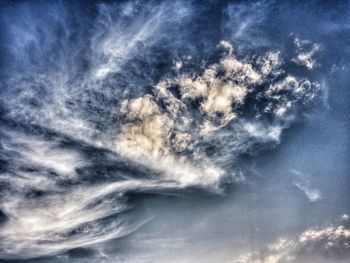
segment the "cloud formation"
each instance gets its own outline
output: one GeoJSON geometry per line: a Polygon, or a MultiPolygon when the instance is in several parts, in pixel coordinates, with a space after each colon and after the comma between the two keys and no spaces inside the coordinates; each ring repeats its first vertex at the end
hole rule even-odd
{"type": "Polygon", "coordinates": [[[260,262],[269,263],[304,262],[347,262],[350,255],[350,229],[343,226],[334,226],[332,225],[324,228],[310,228],[297,236],[292,238],[280,239],[275,243],[268,246],[264,249],[258,252],[243,255],[232,261],[235,263],[262,263],[260,262]]]}
{"type": "Polygon", "coordinates": [[[305,66],[306,68],[310,70],[314,69],[317,65],[317,63],[315,57],[316,54],[322,50],[321,45],[316,43],[311,43],[310,41],[306,40],[300,40],[299,38],[295,38],[294,42],[297,48],[297,55],[295,59],[294,60],[297,64],[305,66]]]}
{"type": "MultiPolygon", "coordinates": [[[[225,183],[246,181],[240,169],[240,157],[279,143],[283,132],[314,102],[320,93],[321,86],[309,77],[289,71],[290,64],[313,69],[317,64],[315,54],[320,51],[316,44],[302,42],[294,60],[285,55],[283,50],[272,46],[262,50],[247,50],[219,37],[208,40],[206,33],[213,22],[205,24],[204,37],[199,35],[203,14],[209,10],[180,1],[157,5],[151,1],[124,1],[110,4],[98,4],[88,20],[79,8],[67,8],[70,4],[43,5],[48,14],[41,14],[42,7],[25,3],[12,8],[11,15],[4,14],[5,45],[10,57],[0,72],[4,77],[0,100],[1,150],[2,163],[0,206],[0,225],[1,258],[27,258],[60,253],[73,248],[89,246],[128,235],[146,221],[132,218],[127,196],[131,193],[163,193],[196,187],[217,193],[223,191],[225,183]]],[[[265,4],[253,4],[239,12],[230,4],[226,15],[239,25],[233,36],[240,42],[249,43],[258,31],[254,25],[263,21],[265,4]]],[[[255,37],[258,47],[264,38],[255,37]]]]}
{"type": "Polygon", "coordinates": [[[299,107],[307,105],[316,98],[320,90],[320,85],[305,78],[289,75],[283,68],[283,60],[279,52],[270,51],[254,59],[236,57],[233,52],[234,48],[231,43],[222,40],[217,47],[220,57],[218,62],[207,66],[201,73],[191,72],[180,73],[174,77],[165,78],[153,87],[151,92],[141,97],[123,100],[120,104],[120,112],[122,116],[122,123],[116,142],[116,149],[118,153],[155,169],[161,170],[165,177],[183,184],[204,185],[218,187],[222,178],[227,175],[225,160],[232,159],[248,151],[257,143],[264,143],[279,142],[280,134],[290,123],[299,107]],[[179,170],[173,167],[186,167],[179,175],[179,170]]]}

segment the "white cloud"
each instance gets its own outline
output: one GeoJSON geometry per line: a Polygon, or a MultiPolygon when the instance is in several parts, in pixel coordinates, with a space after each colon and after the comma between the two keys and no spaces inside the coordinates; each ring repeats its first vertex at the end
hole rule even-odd
{"type": "Polygon", "coordinates": [[[310,70],[314,69],[317,65],[316,59],[314,57],[321,49],[321,45],[316,43],[312,44],[311,43],[310,41],[305,40],[301,40],[297,38],[295,38],[294,42],[297,47],[298,51],[297,56],[294,60],[297,64],[302,65],[309,69],[310,70]]]}
{"type": "Polygon", "coordinates": [[[255,252],[242,255],[232,261],[234,263],[263,263],[312,262],[333,262],[346,262],[350,255],[350,229],[343,226],[329,226],[324,228],[311,228],[296,236],[291,238],[282,238],[275,243],[268,246],[259,252],[255,252]]]}
{"type": "MultiPolygon", "coordinates": [[[[306,104],[316,96],[319,86],[308,80],[289,75],[276,82],[275,77],[283,73],[281,58],[279,52],[269,52],[256,59],[256,63],[248,59],[238,59],[233,53],[233,46],[228,41],[221,41],[217,48],[225,50],[218,62],[207,66],[201,74],[191,73],[183,73],[171,78],[165,78],[153,87],[152,93],[137,98],[123,100],[120,104],[120,112],[122,116],[122,122],[116,142],[117,153],[162,171],[164,178],[172,179],[182,184],[211,185],[217,187],[220,181],[225,174],[225,168],[218,164],[226,158],[238,155],[247,150],[257,142],[265,143],[278,142],[282,131],[286,127],[280,121],[290,122],[293,110],[300,103],[306,104]],[[256,116],[267,113],[273,114],[274,122],[270,123],[258,119],[248,120],[241,115],[248,96],[253,96],[253,103],[259,104],[259,95],[270,101],[265,109],[256,116]],[[209,156],[202,144],[209,143],[216,137],[221,139],[222,148],[217,150],[218,157],[209,156]],[[229,125],[234,125],[234,129],[229,135],[224,129],[229,125]],[[178,89],[177,94],[172,93],[171,89],[178,89]],[[225,135],[219,137],[221,133],[225,135]]],[[[315,198],[314,193],[308,193],[315,198]]]]}
{"type": "Polygon", "coordinates": [[[80,156],[78,152],[72,149],[63,149],[59,147],[57,143],[35,136],[28,135],[24,133],[11,131],[11,132],[3,130],[7,136],[9,140],[3,143],[4,150],[18,152],[20,153],[16,161],[32,167],[39,167],[56,173],[60,175],[60,178],[74,178],[76,175],[76,169],[85,164],[82,157],[80,156]]]}
{"type": "Polygon", "coordinates": [[[178,185],[170,182],[159,183],[159,181],[147,180],[127,180],[123,181],[87,187],[77,186],[73,189],[61,190],[51,194],[36,198],[25,198],[17,193],[5,197],[7,201],[2,204],[2,210],[9,219],[6,223],[6,227],[0,228],[0,237],[2,241],[2,256],[10,258],[14,255],[25,258],[54,254],[74,248],[103,242],[112,239],[124,236],[134,231],[146,221],[141,220],[133,223],[128,221],[127,217],[121,214],[130,207],[124,202],[123,195],[126,191],[150,191],[154,190],[178,188],[178,185]],[[119,216],[110,221],[99,222],[99,220],[118,213],[119,216]],[[114,198],[109,195],[118,193],[118,198],[114,198]],[[98,201],[103,199],[103,203],[98,201]]]}
{"type": "Polygon", "coordinates": [[[344,221],[348,221],[350,218],[350,216],[347,214],[343,214],[341,217],[342,220],[344,221]]]}
{"type": "Polygon", "coordinates": [[[311,202],[315,202],[321,199],[322,197],[320,191],[316,189],[314,189],[310,187],[308,182],[303,183],[299,182],[295,182],[294,185],[300,190],[304,193],[309,200],[311,202]]]}
{"type": "Polygon", "coordinates": [[[139,9],[138,4],[122,3],[116,9],[110,8],[110,5],[100,4],[99,7],[99,14],[97,18],[98,22],[96,28],[96,33],[91,40],[93,49],[95,53],[97,63],[94,69],[94,77],[97,79],[104,79],[109,74],[120,70],[120,68],[130,56],[138,44],[146,41],[155,35],[160,26],[161,17],[164,11],[164,8],[156,8],[152,11],[152,15],[144,17],[143,15],[138,14],[139,9]],[[122,21],[131,17],[134,17],[133,22],[130,26],[126,28],[121,25],[122,21]],[[115,14],[111,10],[117,10],[121,12],[117,15],[118,19],[114,19],[115,14]]]}

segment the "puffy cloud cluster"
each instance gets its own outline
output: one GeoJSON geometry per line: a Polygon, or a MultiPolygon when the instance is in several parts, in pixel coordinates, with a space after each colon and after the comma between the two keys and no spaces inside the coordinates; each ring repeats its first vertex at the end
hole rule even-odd
{"type": "Polygon", "coordinates": [[[297,38],[296,37],[294,42],[298,50],[297,56],[294,60],[297,64],[302,65],[309,69],[310,70],[314,69],[317,65],[316,61],[314,57],[316,53],[318,53],[321,49],[321,45],[316,43],[311,43],[310,41],[306,40],[301,40],[297,38]]]}
{"type": "Polygon", "coordinates": [[[294,116],[298,105],[305,105],[314,99],[319,90],[319,85],[307,79],[287,74],[283,68],[283,61],[279,52],[270,51],[256,59],[238,58],[233,53],[233,47],[228,41],[221,41],[218,46],[221,56],[218,62],[208,66],[200,73],[184,72],[174,77],[165,78],[152,88],[151,92],[140,97],[123,100],[120,104],[120,110],[122,122],[116,142],[116,148],[118,153],[159,170],[164,173],[167,177],[180,183],[218,186],[222,177],[225,173],[225,160],[231,159],[230,166],[234,156],[238,156],[247,151],[256,143],[278,142],[280,134],[294,116]],[[210,148],[217,150],[210,152],[210,148]],[[183,167],[178,169],[173,167],[183,167]]]}
{"type": "Polygon", "coordinates": [[[307,79],[297,79],[295,76],[287,75],[284,79],[276,83],[271,85],[267,91],[267,93],[272,100],[276,102],[275,107],[274,105],[273,110],[276,116],[281,117],[298,102],[307,103],[313,100],[316,94],[313,90],[318,89],[317,85],[316,85],[307,79]]]}
{"type": "Polygon", "coordinates": [[[262,262],[267,263],[304,262],[346,262],[350,255],[350,229],[343,226],[330,226],[323,228],[312,228],[305,231],[296,237],[289,239],[282,239],[261,251],[241,256],[232,262],[239,263],[258,263],[262,262]]]}

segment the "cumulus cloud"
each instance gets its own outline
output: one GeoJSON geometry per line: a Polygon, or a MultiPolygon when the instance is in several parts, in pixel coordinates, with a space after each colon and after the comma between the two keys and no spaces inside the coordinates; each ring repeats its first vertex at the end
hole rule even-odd
{"type": "Polygon", "coordinates": [[[304,262],[346,262],[350,255],[350,229],[343,226],[334,226],[333,225],[323,228],[311,228],[292,238],[283,238],[268,246],[264,249],[258,252],[246,254],[239,257],[232,262],[236,263],[258,263],[262,262],[267,263],[304,262]]]}
{"type": "Polygon", "coordinates": [[[316,43],[311,43],[310,41],[306,40],[300,40],[299,38],[295,38],[294,42],[297,48],[297,55],[295,59],[294,57],[294,62],[298,63],[297,64],[305,66],[306,68],[310,70],[314,69],[317,65],[317,60],[316,62],[315,56],[321,49],[321,45],[316,43]]]}
{"type": "Polygon", "coordinates": [[[256,143],[278,142],[281,132],[289,123],[298,105],[306,105],[315,99],[319,90],[319,85],[307,79],[294,76],[284,73],[283,62],[280,53],[270,51],[254,60],[246,58],[237,58],[233,53],[234,48],[231,43],[222,40],[218,45],[218,49],[221,53],[221,57],[218,62],[207,66],[202,73],[188,72],[179,74],[176,76],[163,79],[152,88],[152,92],[141,97],[123,100],[120,104],[120,112],[122,116],[122,122],[116,142],[116,148],[117,152],[144,164],[150,164],[152,168],[158,168],[172,179],[183,183],[185,178],[192,178],[186,183],[203,185],[212,184],[217,187],[225,173],[224,160],[241,154],[247,151],[256,143]],[[217,156],[213,156],[206,150],[214,143],[223,148],[217,149],[217,156]],[[179,166],[187,167],[190,173],[178,176],[178,169],[172,169],[179,166]],[[256,110],[258,104],[264,99],[264,108],[256,110]],[[272,117],[272,121],[267,122],[267,116],[272,117]],[[198,172],[202,175],[192,175],[198,172]],[[232,129],[229,133],[227,127],[232,129]],[[222,140],[219,144],[216,140],[222,140]]]}

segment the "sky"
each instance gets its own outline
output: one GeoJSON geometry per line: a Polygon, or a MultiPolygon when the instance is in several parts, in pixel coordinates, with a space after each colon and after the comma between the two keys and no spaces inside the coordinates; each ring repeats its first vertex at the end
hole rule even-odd
{"type": "Polygon", "coordinates": [[[350,163],[349,113],[350,109],[350,1],[113,1],[18,1],[2,0],[0,4],[0,262],[145,262],[221,262],[242,263],[329,262],[346,263],[350,256],[350,163]]]}

